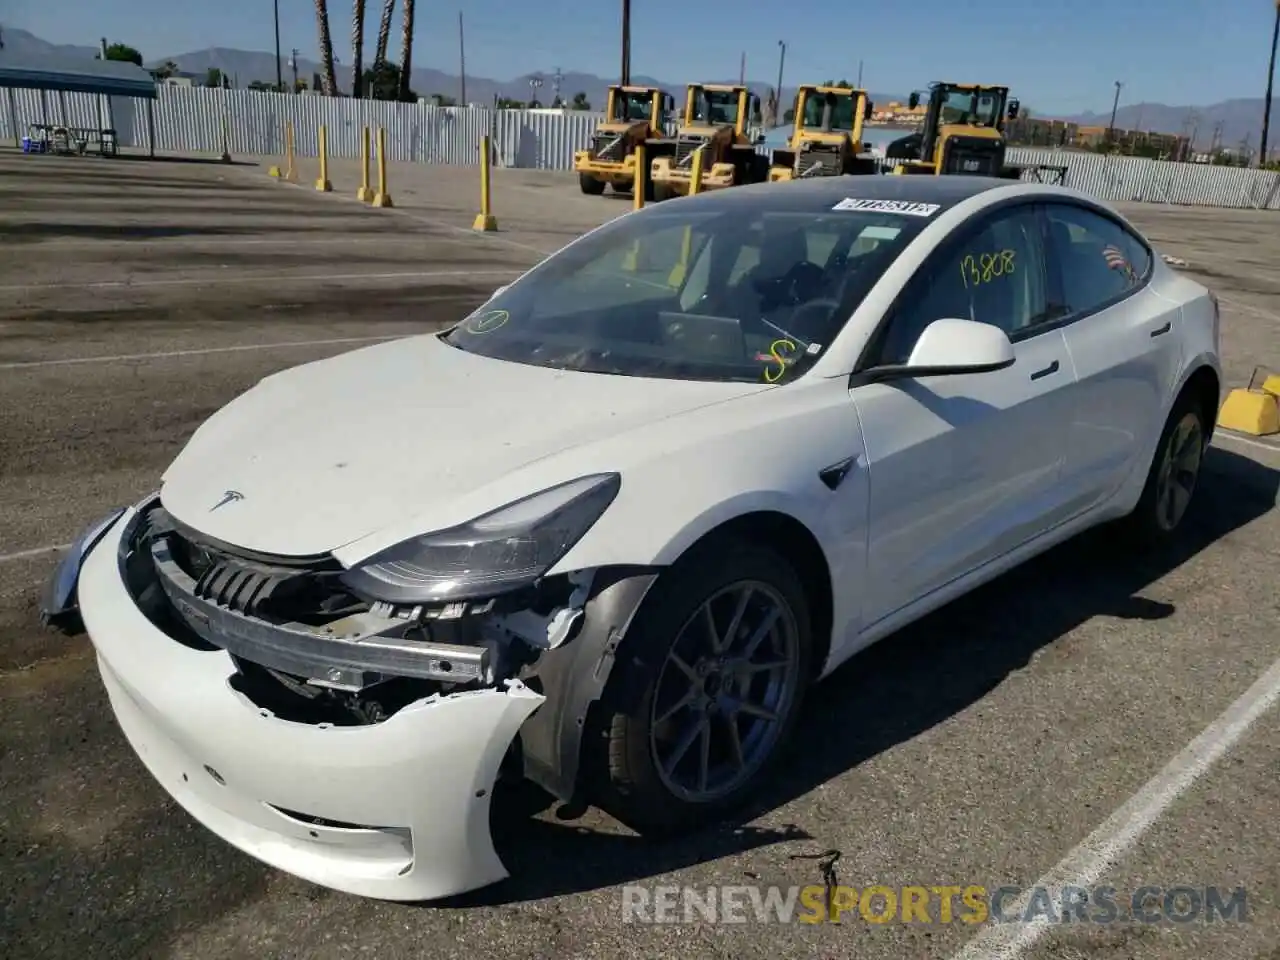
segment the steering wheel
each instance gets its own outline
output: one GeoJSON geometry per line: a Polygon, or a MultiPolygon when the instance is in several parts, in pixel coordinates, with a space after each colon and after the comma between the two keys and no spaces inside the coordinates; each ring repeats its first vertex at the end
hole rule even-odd
{"type": "Polygon", "coordinates": [[[790,306],[797,306],[807,300],[806,292],[820,289],[825,273],[821,266],[806,260],[795,263],[780,279],[780,287],[790,306]]]}
{"type": "Polygon", "coordinates": [[[809,343],[820,342],[825,335],[832,313],[840,307],[840,301],[833,298],[819,298],[800,304],[791,315],[788,321],[788,326],[797,333],[792,335],[807,346],[809,343]],[[811,326],[812,330],[805,328],[811,326]]]}

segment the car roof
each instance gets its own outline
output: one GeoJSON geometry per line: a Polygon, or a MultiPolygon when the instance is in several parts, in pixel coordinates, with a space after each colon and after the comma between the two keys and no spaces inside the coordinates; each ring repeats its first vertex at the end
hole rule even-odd
{"type": "MultiPolygon", "coordinates": [[[[708,212],[744,204],[765,209],[789,209],[798,212],[823,213],[844,199],[885,200],[936,204],[944,210],[984,192],[1020,185],[1018,181],[1001,178],[961,175],[861,175],[812,178],[750,185],[704,192],[680,201],[689,204],[698,204],[708,212]]],[[[651,209],[662,209],[660,203],[651,209]]]]}

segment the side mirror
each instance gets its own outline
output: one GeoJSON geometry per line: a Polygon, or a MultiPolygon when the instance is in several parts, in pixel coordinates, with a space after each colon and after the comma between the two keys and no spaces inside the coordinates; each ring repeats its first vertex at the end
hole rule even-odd
{"type": "Polygon", "coordinates": [[[1009,119],[1015,119],[1018,117],[1020,108],[1020,101],[1016,99],[1011,99],[1008,104],[1007,113],[1009,119]]]}
{"type": "Polygon", "coordinates": [[[873,102],[868,99],[865,103],[863,118],[865,120],[869,120],[873,117],[874,106],[873,102]]]}
{"type": "Polygon", "coordinates": [[[913,110],[919,106],[920,100],[919,92],[913,91],[909,97],[908,103],[909,109],[913,110]]]}
{"type": "Polygon", "coordinates": [[[880,382],[901,379],[995,372],[1011,366],[1016,361],[1013,346],[1005,331],[993,325],[965,319],[938,319],[927,326],[920,336],[906,364],[875,367],[865,372],[869,381],[880,382]]]}
{"type": "Polygon", "coordinates": [[[750,102],[750,109],[752,117],[760,117],[761,108],[760,99],[758,95],[752,95],[750,102]]]}

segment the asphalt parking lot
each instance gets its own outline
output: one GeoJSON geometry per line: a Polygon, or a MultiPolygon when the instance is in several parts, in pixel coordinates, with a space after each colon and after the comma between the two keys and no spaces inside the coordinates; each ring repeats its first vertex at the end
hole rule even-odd
{"type": "MultiPolygon", "coordinates": [[[[494,825],[512,880],[448,905],[394,906],[335,894],[264,867],[197,826],[148,776],[115,727],[87,642],[40,629],[37,595],[60,546],[109,508],[145,495],[200,421],[266,373],[452,320],[567,238],[625,209],[609,198],[582,198],[569,177],[514,172],[496,181],[497,237],[471,233],[470,171],[396,170],[397,211],[364,210],[353,201],[353,170],[336,168],[333,194],[271,182],[259,167],[24,157],[0,151],[0,845],[0,955],[17,958],[462,957],[731,957],[952,958],[974,941],[1006,952],[964,956],[1250,960],[1280,959],[1280,711],[1255,716],[1277,689],[1280,444],[1222,436],[1214,442],[1183,544],[1168,553],[1136,557],[1093,535],[1059,549],[860,655],[813,694],[795,756],[749,819],[676,844],[645,844],[599,813],[502,806],[494,825]],[[838,849],[842,885],[1031,887],[1042,882],[1114,885],[1122,895],[1143,886],[1246,889],[1248,923],[1062,924],[1033,940],[1001,945],[963,922],[867,923],[854,912],[840,925],[624,923],[622,884],[712,886],[822,884],[818,860],[795,858],[838,849]]],[[[1236,387],[1258,363],[1280,371],[1280,235],[1274,215],[1131,206],[1125,211],[1223,297],[1225,369],[1236,387]]]]}

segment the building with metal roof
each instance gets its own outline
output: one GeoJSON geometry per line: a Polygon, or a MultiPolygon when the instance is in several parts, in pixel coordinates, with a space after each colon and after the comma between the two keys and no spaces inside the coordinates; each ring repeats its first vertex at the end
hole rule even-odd
{"type": "MultiPolygon", "coordinates": [[[[149,129],[154,127],[153,105],[158,95],[156,81],[150,72],[133,63],[99,59],[72,53],[58,52],[36,54],[7,48],[0,37],[0,88],[6,92],[10,124],[16,145],[21,144],[14,89],[38,90],[46,125],[48,114],[47,96],[52,91],[62,98],[70,92],[98,96],[98,128],[109,132],[115,144],[110,97],[119,96],[146,100],[149,129]]],[[[60,113],[65,116],[65,102],[60,113]]]]}
{"type": "Polygon", "coordinates": [[[0,45],[0,88],[20,88],[156,99],[156,81],[148,71],[132,63],[60,54],[32,57],[12,52],[0,45]]]}

